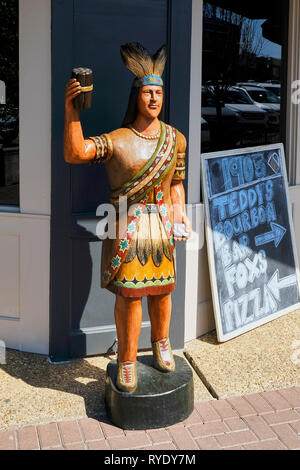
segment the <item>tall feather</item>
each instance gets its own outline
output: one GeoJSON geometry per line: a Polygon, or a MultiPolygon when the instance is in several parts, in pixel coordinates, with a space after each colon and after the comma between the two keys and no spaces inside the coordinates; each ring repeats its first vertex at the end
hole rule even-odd
{"type": "Polygon", "coordinates": [[[171,248],[169,240],[166,234],[166,231],[160,219],[160,226],[162,239],[163,249],[165,255],[171,262],[173,258],[173,257],[171,248]]]}
{"type": "Polygon", "coordinates": [[[168,46],[164,45],[160,48],[159,48],[152,58],[154,63],[153,73],[157,75],[162,76],[165,66],[167,58],[167,47],[168,46]]]}
{"type": "Polygon", "coordinates": [[[139,43],[134,42],[132,43],[126,43],[120,47],[120,51],[122,59],[125,65],[137,78],[141,78],[152,74],[154,68],[153,59],[146,49],[139,43]]]}
{"type": "Polygon", "coordinates": [[[151,244],[150,233],[149,218],[149,214],[142,214],[138,227],[137,240],[137,255],[138,259],[143,267],[148,261],[151,254],[151,248],[152,248],[151,244]]]}
{"type": "Polygon", "coordinates": [[[152,259],[155,266],[158,267],[160,266],[163,260],[163,243],[161,233],[160,223],[160,219],[159,214],[155,213],[151,213],[150,216],[151,241],[152,243],[152,259]]]}
{"type": "Polygon", "coordinates": [[[124,262],[127,263],[131,262],[135,257],[137,253],[137,231],[135,231],[133,238],[131,241],[130,246],[128,251],[124,262]]]}

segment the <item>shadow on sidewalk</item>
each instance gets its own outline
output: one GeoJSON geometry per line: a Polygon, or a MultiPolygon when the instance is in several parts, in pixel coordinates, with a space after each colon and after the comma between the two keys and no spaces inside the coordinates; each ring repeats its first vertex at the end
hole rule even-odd
{"type": "Polygon", "coordinates": [[[84,415],[95,418],[101,416],[105,413],[104,394],[106,367],[108,362],[115,357],[96,356],[85,359],[75,359],[67,363],[59,364],[49,363],[46,356],[7,349],[6,354],[6,364],[0,365],[0,428],[10,423],[18,422],[31,423],[34,417],[40,420],[46,420],[50,417],[61,418],[84,415]],[[53,390],[61,393],[54,394],[53,390]]]}

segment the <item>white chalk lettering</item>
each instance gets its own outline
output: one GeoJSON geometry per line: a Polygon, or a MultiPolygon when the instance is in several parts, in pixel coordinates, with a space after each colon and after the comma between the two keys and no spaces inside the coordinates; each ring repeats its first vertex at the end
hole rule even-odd
{"type": "Polygon", "coordinates": [[[227,218],[231,218],[243,213],[247,210],[251,210],[256,206],[262,206],[273,200],[274,196],[274,184],[272,180],[267,181],[256,185],[248,190],[244,189],[230,193],[229,195],[222,195],[213,199],[213,207],[217,209],[220,222],[223,221],[227,218]]]}
{"type": "Polygon", "coordinates": [[[277,216],[274,201],[272,201],[267,203],[266,207],[263,206],[252,208],[250,212],[247,210],[240,215],[231,219],[227,219],[218,223],[214,229],[214,237],[216,232],[218,233],[215,238],[215,246],[217,251],[227,239],[230,240],[236,235],[240,235],[242,233],[246,233],[257,227],[262,224],[275,222],[277,220],[277,216]]]}
{"type": "Polygon", "coordinates": [[[222,263],[224,268],[226,268],[232,264],[232,261],[233,259],[231,251],[229,242],[225,243],[227,244],[224,244],[221,250],[221,257],[222,263]]]}
{"type": "Polygon", "coordinates": [[[233,297],[235,294],[234,288],[233,285],[234,285],[236,281],[236,276],[235,278],[236,272],[236,266],[234,265],[224,271],[224,274],[228,291],[229,295],[229,297],[233,297]]]}
{"type": "Polygon", "coordinates": [[[242,295],[234,300],[228,300],[224,303],[222,308],[224,321],[225,322],[226,332],[230,332],[236,328],[240,328],[253,321],[276,311],[277,309],[277,303],[265,285],[264,288],[263,298],[261,295],[261,289],[259,288],[252,290],[248,293],[242,295]],[[263,303],[261,306],[261,299],[263,303]]]}
{"type": "Polygon", "coordinates": [[[253,156],[229,158],[223,158],[221,164],[225,189],[226,191],[230,190],[234,187],[243,185],[246,181],[246,183],[264,178],[267,174],[267,170],[266,165],[264,161],[264,153],[260,153],[253,156]]]}
{"type": "Polygon", "coordinates": [[[243,289],[247,286],[248,282],[248,272],[247,268],[244,263],[240,263],[237,265],[236,274],[236,283],[239,290],[243,289]]]}
{"type": "Polygon", "coordinates": [[[235,252],[234,256],[230,251],[228,243],[223,253],[223,266],[225,267],[224,274],[229,296],[231,299],[235,294],[235,287],[237,291],[244,289],[249,283],[252,284],[257,279],[267,272],[268,265],[265,251],[263,250],[253,255],[252,261],[249,256],[249,248],[240,246],[235,243],[234,248],[235,252]],[[230,260],[238,261],[238,257],[240,261],[237,265],[235,264],[230,265],[230,260]],[[244,253],[248,257],[245,259],[244,253]],[[243,250],[245,250],[243,254],[243,250]]]}
{"type": "Polygon", "coordinates": [[[253,259],[253,261],[251,261],[248,257],[245,261],[245,264],[249,271],[249,274],[248,279],[250,283],[253,283],[255,278],[259,278],[261,273],[257,265],[259,260],[258,254],[256,254],[253,259]]]}

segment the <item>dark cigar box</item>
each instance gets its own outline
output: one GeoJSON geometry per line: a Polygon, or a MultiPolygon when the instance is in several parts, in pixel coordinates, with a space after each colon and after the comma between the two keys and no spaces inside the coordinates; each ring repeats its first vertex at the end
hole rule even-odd
{"type": "MultiPolygon", "coordinates": [[[[81,85],[83,87],[92,87],[93,83],[93,71],[89,68],[80,67],[72,69],[72,74],[71,78],[75,78],[81,85]]],[[[76,108],[80,110],[87,109],[91,108],[92,102],[92,90],[88,91],[83,90],[74,100],[74,104],[76,108]]]]}

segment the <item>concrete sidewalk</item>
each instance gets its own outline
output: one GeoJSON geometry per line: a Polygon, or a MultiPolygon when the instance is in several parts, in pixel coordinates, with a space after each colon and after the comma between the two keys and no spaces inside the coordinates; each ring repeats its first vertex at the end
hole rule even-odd
{"type": "Polygon", "coordinates": [[[175,426],[159,430],[133,431],[125,432],[109,423],[105,415],[104,396],[105,373],[108,362],[116,356],[98,356],[72,360],[64,364],[50,364],[46,356],[11,350],[6,350],[6,364],[0,365],[0,449],[46,448],[65,449],[79,448],[86,449],[98,448],[109,449],[186,449],[225,448],[262,449],[266,448],[299,449],[300,415],[300,321],[299,312],[293,312],[225,343],[218,343],[215,331],[186,344],[185,352],[175,353],[186,357],[193,370],[195,397],[195,411],[188,420],[175,426]]]}
{"type": "Polygon", "coordinates": [[[159,450],[267,450],[300,450],[300,387],[294,387],[277,391],[265,392],[222,400],[215,400],[196,403],[194,412],[186,421],[167,428],[143,431],[125,431],[114,426],[105,418],[100,419],[86,418],[56,422],[34,426],[29,426],[0,432],[0,450],[36,450],[40,449],[59,450],[148,450],[152,452],[159,450]]]}

